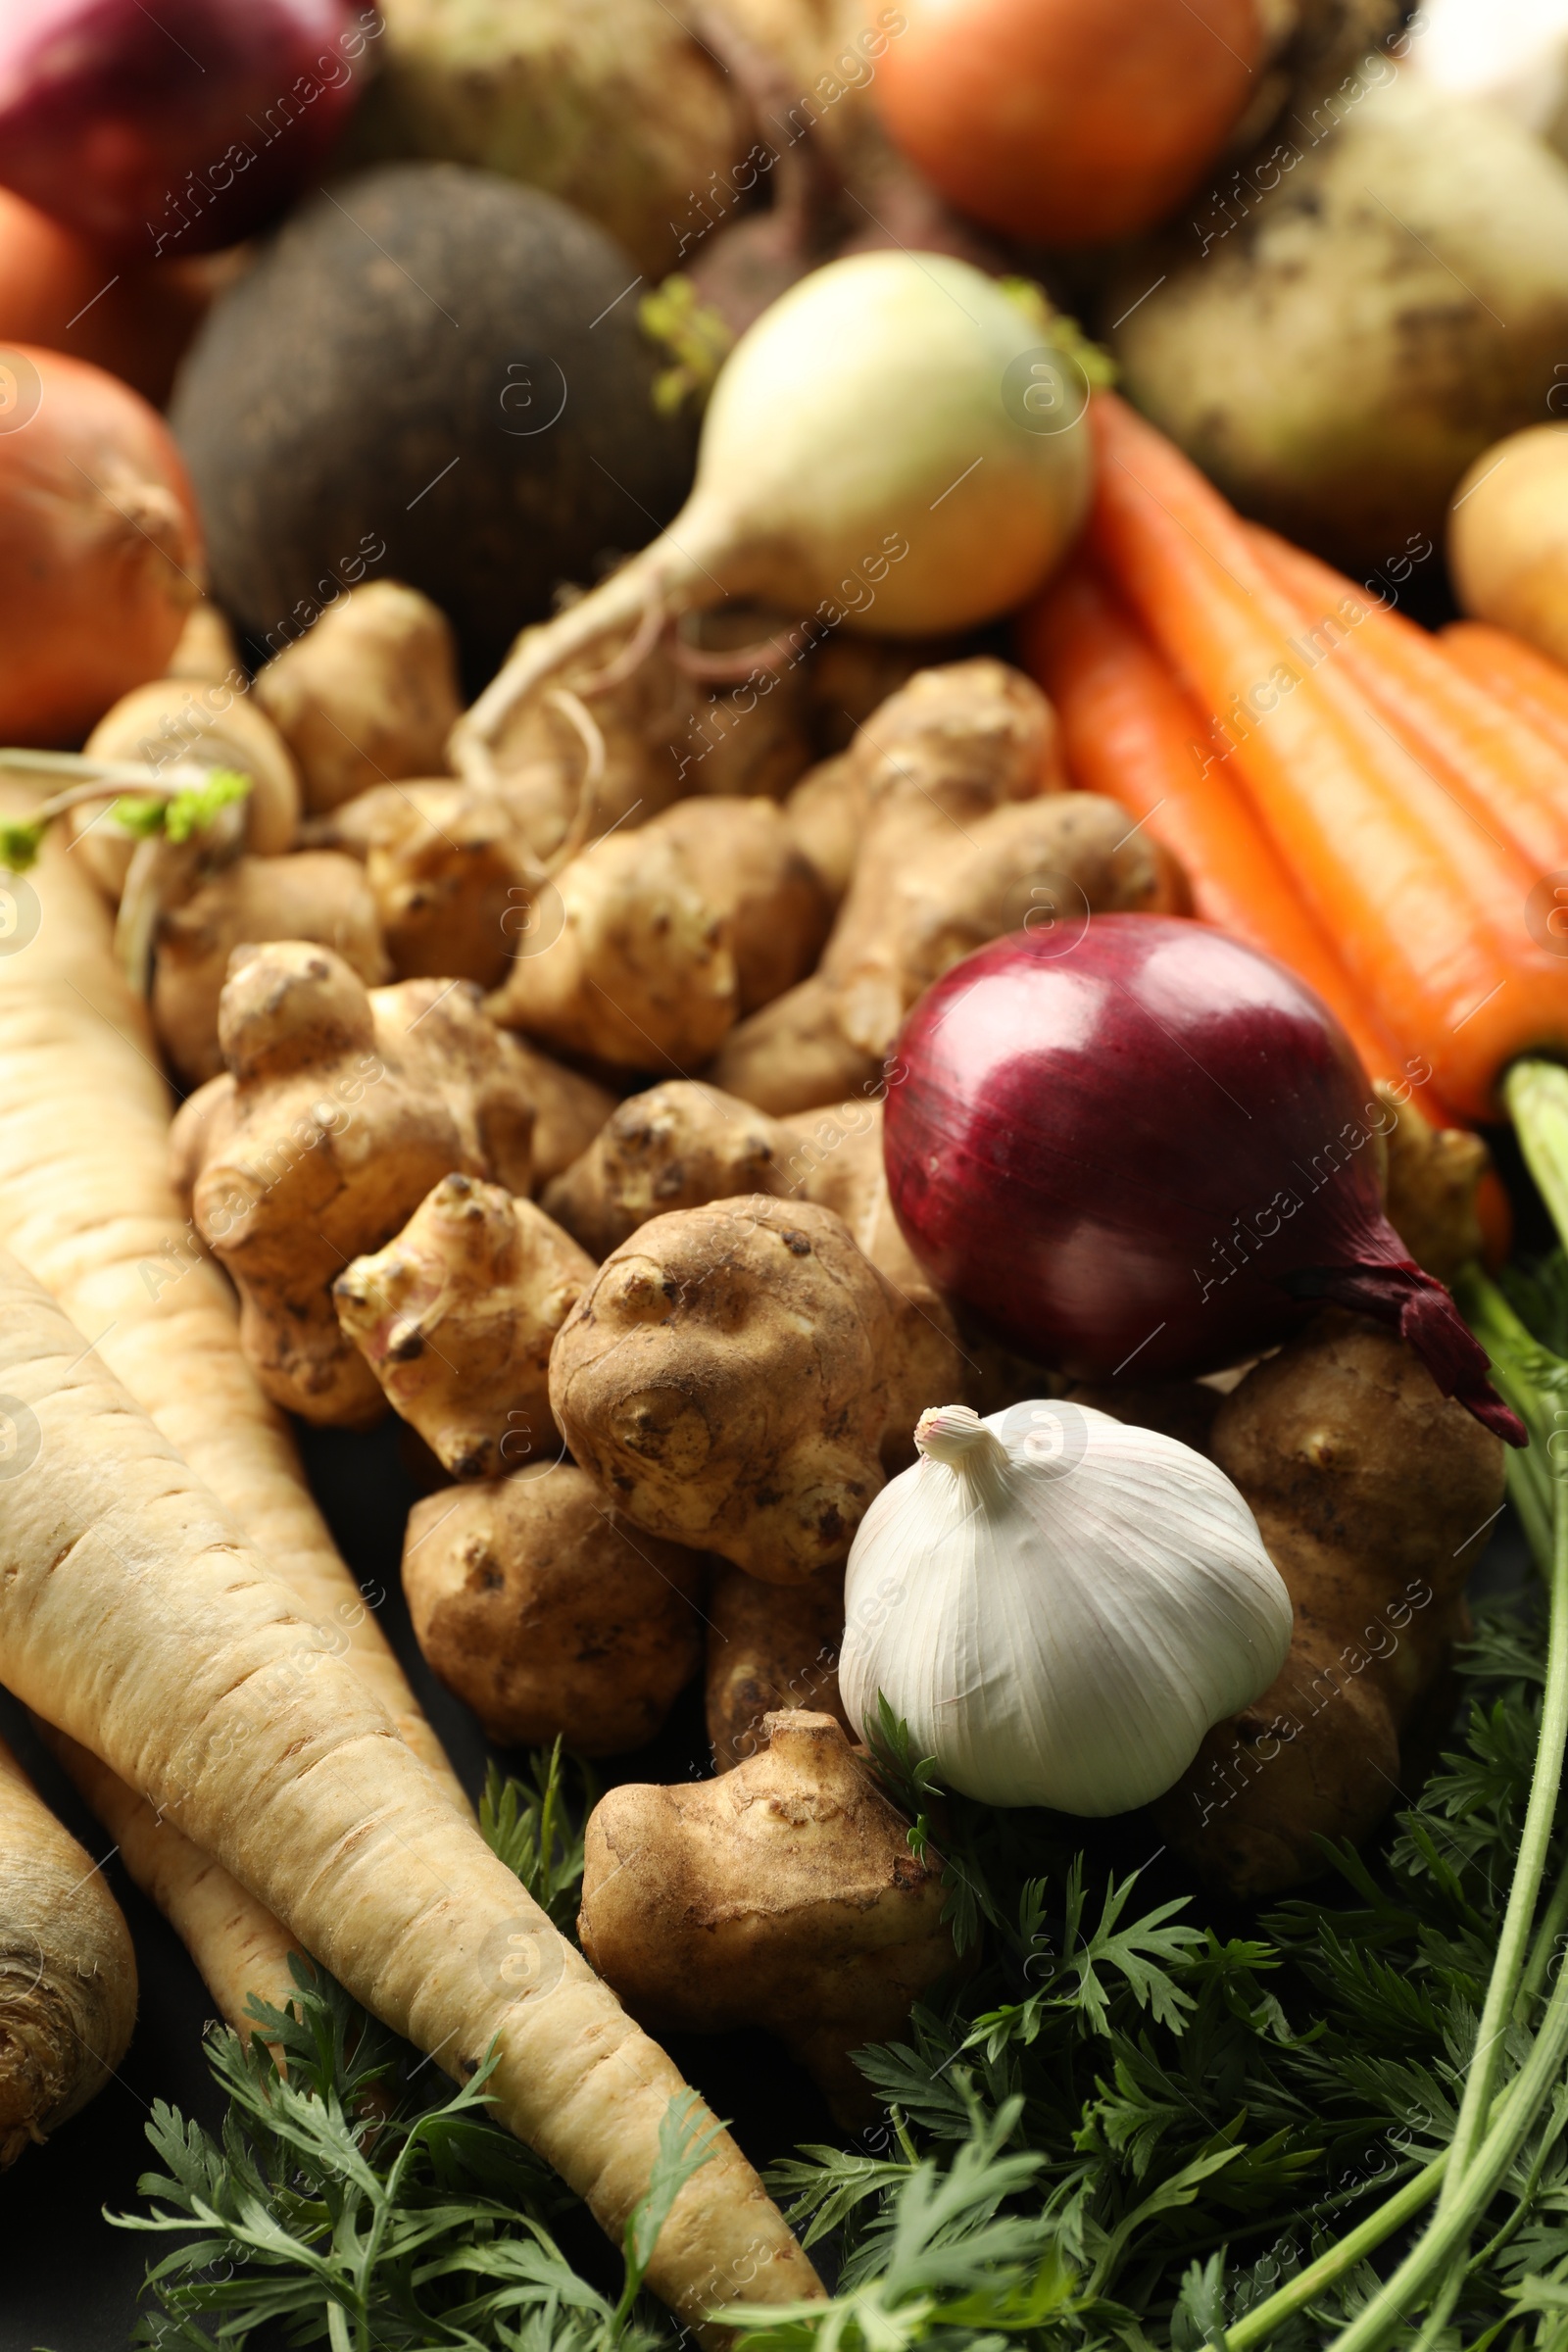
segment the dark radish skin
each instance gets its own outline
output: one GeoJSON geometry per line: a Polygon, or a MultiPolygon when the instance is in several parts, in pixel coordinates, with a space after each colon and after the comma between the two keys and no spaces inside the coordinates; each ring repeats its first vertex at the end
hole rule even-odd
{"type": "Polygon", "coordinates": [[[938,1286],[972,1305],[1028,1357],[1085,1381],[1147,1381],[1216,1371],[1286,1340],[1327,1299],[1396,1325],[1439,1384],[1509,1444],[1525,1443],[1523,1427],[1489,1387],[1487,1359],[1441,1284],[1414,1265],[1382,1210],[1374,1132],[1390,1123],[1343,1031],[1313,991],[1276,961],[1200,923],[1157,915],[1096,915],[1077,939],[1016,933],[963,959],[918,1002],[897,1045],[885,1108],[886,1162],[893,1206],[911,1249],[938,1286]]]}
{"type": "Polygon", "coordinates": [[[145,260],[179,258],[226,246],[269,222],[318,177],[368,74],[367,44],[380,28],[376,11],[340,0],[159,0],[155,10],[130,0],[14,0],[0,11],[0,181],[51,216],[122,255],[145,260]]]}

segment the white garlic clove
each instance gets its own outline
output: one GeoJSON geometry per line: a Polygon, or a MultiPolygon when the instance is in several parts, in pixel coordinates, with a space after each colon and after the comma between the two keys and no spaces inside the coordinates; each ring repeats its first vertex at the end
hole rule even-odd
{"type": "Polygon", "coordinates": [[[1042,1399],[982,1420],[967,1407],[943,1407],[923,1415],[915,1436],[922,1459],[888,1486],[866,1512],[849,1559],[840,1686],[850,1717],[863,1736],[877,1724],[879,1695],[906,1721],[916,1753],[933,1756],[945,1786],[996,1805],[1045,1805],[1082,1816],[1106,1816],[1152,1801],[1181,1778],[1208,1727],[1257,1697],[1283,1666],[1292,1635],[1292,1602],[1241,1494],[1215,1465],[1176,1441],[1078,1405],[1042,1399]]]}

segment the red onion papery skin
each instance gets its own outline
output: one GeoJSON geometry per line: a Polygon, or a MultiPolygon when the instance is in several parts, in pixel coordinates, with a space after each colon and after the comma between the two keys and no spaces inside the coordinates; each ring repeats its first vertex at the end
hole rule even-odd
{"type": "Polygon", "coordinates": [[[918,1002],[894,1052],[885,1107],[885,1156],[894,1210],[911,1248],[936,1284],[970,1304],[1029,1358],[1084,1380],[1154,1380],[1221,1369],[1287,1339],[1326,1299],[1396,1325],[1441,1387],[1510,1444],[1525,1443],[1523,1427],[1488,1385],[1487,1360],[1443,1286],[1416,1266],[1383,1213],[1372,1130],[1389,1123],[1344,1032],[1316,995],[1283,965],[1204,925],[1177,918],[1097,914],[1075,941],[1018,932],[964,958],[918,1002]]]}
{"type": "Polygon", "coordinates": [[[368,70],[360,10],[345,0],[157,0],[151,8],[130,0],[13,0],[0,10],[0,180],[45,212],[111,247],[140,259],[176,258],[231,244],[275,217],[317,173],[346,120],[368,70]]]}

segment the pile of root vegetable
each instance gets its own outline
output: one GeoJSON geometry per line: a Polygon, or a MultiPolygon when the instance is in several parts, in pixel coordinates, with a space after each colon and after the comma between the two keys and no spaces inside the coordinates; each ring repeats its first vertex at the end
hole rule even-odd
{"type": "Polygon", "coordinates": [[[454,0],[58,4],[0,37],[0,2209],[134,2048],[138,1953],[116,1886],[162,1911],[206,1985],[216,2131],[159,2097],[148,2172],[98,2182],[74,2225],[147,2238],[138,2345],[382,2352],[997,2352],[1544,2351],[1568,2341],[1568,445],[1553,418],[1568,312],[1566,134],[1440,89],[1401,12],[1377,0],[966,0],[838,16],[748,0],[496,11],[454,0]],[[406,1534],[361,1582],[356,1528],[392,1496],[406,1534]],[[1518,1590],[1471,1581],[1499,1525],[1518,1590]],[[331,1528],[304,1463],[332,1466],[331,1528]]]}

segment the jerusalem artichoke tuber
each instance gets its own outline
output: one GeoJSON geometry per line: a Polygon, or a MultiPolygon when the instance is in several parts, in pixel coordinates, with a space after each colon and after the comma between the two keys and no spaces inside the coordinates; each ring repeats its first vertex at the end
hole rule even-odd
{"type": "Polygon", "coordinates": [[[548,1396],[548,1361],[555,1334],[594,1275],[592,1259],[534,1203],[461,1172],[445,1176],[380,1252],[358,1257],[331,1285],[340,1326],[360,1350],[395,1410],[419,1433],[448,1473],[461,1478],[496,1478],[530,1461],[550,1460],[557,1447],[548,1396]]]}
{"type": "Polygon", "coordinates": [[[623,1784],[602,1799],[588,1821],[580,1931],[583,1950],[631,2012],[655,2030],[713,2033],[752,2023],[775,2032],[815,2076],[846,2130],[866,2122],[875,2104],[852,2058],[855,2049],[899,2034],[913,2004],[956,1967],[940,1873],[910,1851],[906,1827],[832,1715],[786,1709],[764,1718],[765,1748],[714,1780],[666,1788],[623,1784]]]}
{"type": "Polygon", "coordinates": [[[564,1461],[545,1475],[523,1474],[429,1494],[410,1514],[403,1565],[404,1589],[419,1646],[438,1678],[477,1714],[489,1738],[504,1744],[541,1744],[562,1738],[581,1755],[612,1754],[636,1748],[654,1737],[702,1658],[702,1555],[629,1526],[585,1473],[564,1461]]]}

